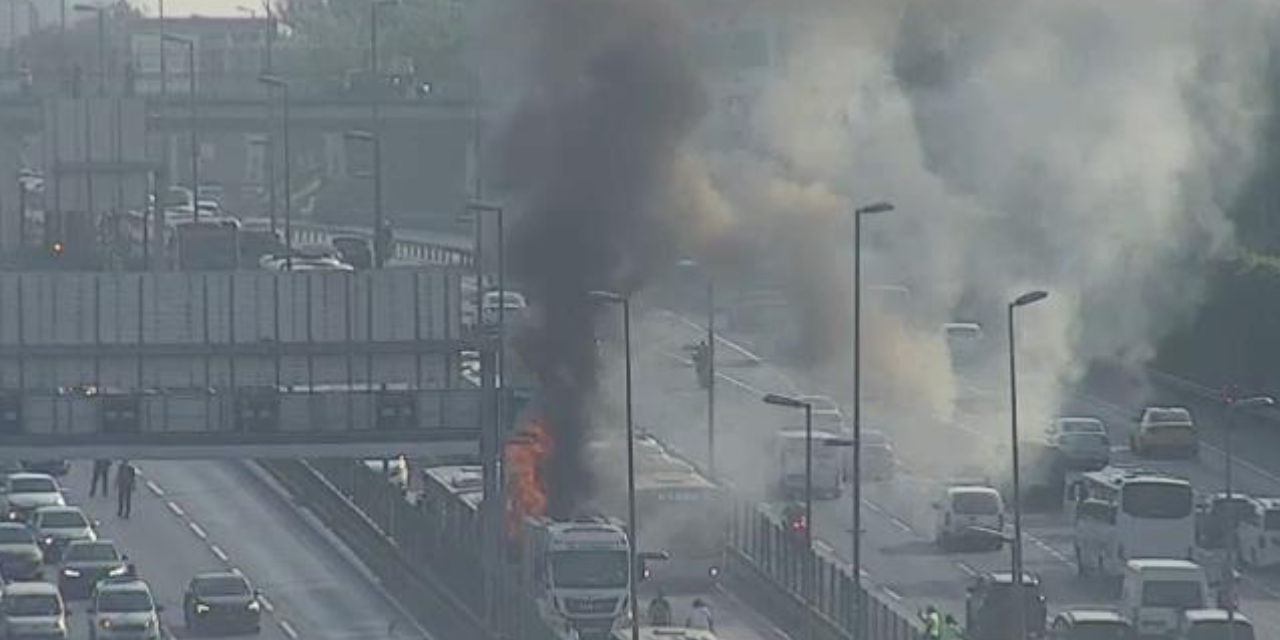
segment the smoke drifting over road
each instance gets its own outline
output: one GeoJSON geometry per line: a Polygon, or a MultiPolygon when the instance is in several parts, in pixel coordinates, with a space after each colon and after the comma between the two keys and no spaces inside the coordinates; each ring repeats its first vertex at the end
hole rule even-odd
{"type": "Polygon", "coordinates": [[[593,337],[605,311],[613,324],[616,313],[586,295],[592,290],[612,290],[625,295],[638,291],[657,265],[675,261],[683,238],[702,227],[700,208],[687,200],[700,192],[684,143],[705,109],[701,85],[690,64],[684,37],[662,3],[619,0],[528,0],[507,9],[500,17],[517,43],[506,62],[520,81],[519,97],[497,138],[499,188],[519,212],[511,245],[511,269],[530,296],[536,317],[517,340],[521,355],[538,377],[557,451],[547,470],[550,516],[567,517],[583,502],[592,486],[583,450],[598,389],[598,351],[593,337]]]}
{"type": "MultiPolygon", "coordinates": [[[[895,201],[900,211],[872,222],[870,282],[909,284],[932,315],[925,331],[904,333],[901,327],[867,341],[866,366],[884,363],[866,383],[883,395],[933,399],[932,416],[949,420],[953,393],[923,393],[950,385],[950,365],[942,348],[904,350],[905,342],[937,342],[936,327],[970,299],[979,304],[959,311],[986,321],[990,355],[1002,356],[1003,304],[1029,287],[1050,289],[1051,299],[1021,316],[1025,415],[1043,417],[1056,412],[1062,389],[1096,358],[1145,362],[1161,337],[1187,319],[1202,298],[1207,261],[1232,249],[1232,228],[1223,211],[1252,168],[1257,102],[1276,16],[1263,2],[1056,0],[865,0],[861,2],[802,0],[769,7],[793,20],[786,58],[766,82],[750,117],[751,151],[739,152],[781,168],[773,178],[837,194],[851,204],[884,198],[895,201]]],[[[848,307],[845,284],[813,299],[829,317],[840,318],[848,307]]],[[[739,212],[760,199],[745,189],[726,191],[739,212]]],[[[790,211],[814,209],[798,199],[790,211]]],[[[826,352],[848,343],[847,333],[826,352]]]]}

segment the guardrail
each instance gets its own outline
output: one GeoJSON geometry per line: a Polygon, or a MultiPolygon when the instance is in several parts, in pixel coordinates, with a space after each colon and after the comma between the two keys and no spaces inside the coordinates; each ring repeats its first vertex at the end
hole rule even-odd
{"type": "Polygon", "coordinates": [[[735,505],[726,554],[725,581],[734,592],[783,629],[797,632],[808,625],[812,638],[819,640],[922,640],[922,630],[909,613],[900,611],[871,593],[853,580],[848,566],[818,549],[806,548],[801,537],[790,531],[758,504],[739,500],[735,505]],[[854,634],[859,611],[865,616],[866,639],[854,634]],[[812,597],[805,599],[806,562],[811,563],[809,573],[812,597]]]}
{"type": "MultiPolygon", "coordinates": [[[[479,532],[449,531],[437,511],[443,507],[419,501],[411,503],[400,488],[389,482],[387,477],[358,462],[348,460],[326,459],[299,463],[324,482],[333,496],[339,496],[357,512],[353,515],[367,522],[395,552],[403,566],[419,580],[446,594],[452,605],[465,612],[468,620],[480,626],[485,610],[485,584],[479,532]]],[[[518,637],[522,640],[559,640],[560,636],[545,623],[534,601],[521,592],[518,567],[507,567],[493,586],[493,601],[502,605],[496,613],[498,624],[484,624],[488,638],[518,637]]],[[[443,635],[442,638],[472,638],[476,635],[443,635]]]]}
{"type": "MultiPolygon", "coordinates": [[[[436,265],[469,267],[473,265],[472,252],[469,247],[460,246],[456,243],[434,242],[410,238],[394,238],[393,243],[392,259],[410,260],[436,265]]],[[[373,239],[371,231],[363,228],[345,227],[296,222],[292,224],[293,239],[296,244],[329,244],[333,238],[340,236],[357,236],[369,241],[373,239]]]]}

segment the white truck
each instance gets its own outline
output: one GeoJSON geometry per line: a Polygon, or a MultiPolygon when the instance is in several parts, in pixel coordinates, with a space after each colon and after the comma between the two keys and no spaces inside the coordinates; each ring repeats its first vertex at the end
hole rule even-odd
{"type": "MultiPolygon", "coordinates": [[[[815,498],[835,499],[841,496],[844,471],[844,459],[840,445],[846,440],[836,433],[814,429],[812,433],[812,458],[810,466],[813,494],[815,498]]],[[[776,435],[776,445],[778,474],[777,487],[782,497],[789,499],[803,499],[806,492],[806,450],[807,444],[805,428],[780,430],[776,435]]]]}
{"type": "Polygon", "coordinates": [[[531,517],[524,520],[525,567],[527,584],[531,585],[540,611],[551,627],[582,640],[609,639],[617,625],[626,619],[628,611],[630,542],[626,528],[618,521],[601,517],[583,518],[570,521],[555,521],[541,517],[531,517]]]}

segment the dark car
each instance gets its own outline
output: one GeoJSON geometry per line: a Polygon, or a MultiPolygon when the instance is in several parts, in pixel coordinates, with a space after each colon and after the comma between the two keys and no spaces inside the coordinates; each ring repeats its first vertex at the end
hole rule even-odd
{"type": "Polygon", "coordinates": [[[261,610],[260,595],[243,576],[234,573],[218,572],[199,574],[192,578],[185,592],[183,601],[185,626],[193,633],[222,632],[259,632],[261,622],[261,610]]]}
{"type": "Polygon", "coordinates": [[[1227,533],[1230,529],[1231,521],[1234,517],[1237,526],[1255,515],[1254,500],[1243,494],[1234,491],[1229,499],[1225,493],[1214,494],[1198,505],[1195,518],[1196,544],[1202,548],[1210,550],[1224,549],[1227,545],[1227,533]]]}
{"type": "Polygon", "coordinates": [[[64,598],[68,600],[88,598],[97,582],[104,579],[128,576],[133,572],[126,556],[120,552],[111,540],[77,540],[68,544],[63,554],[58,583],[64,598]]]}
{"type": "Polygon", "coordinates": [[[1078,609],[1063,611],[1056,616],[1049,633],[1052,640],[1133,640],[1137,637],[1129,621],[1118,612],[1102,609],[1078,609]]]}
{"type": "Polygon", "coordinates": [[[66,475],[70,472],[71,466],[70,461],[65,459],[57,459],[53,460],[46,460],[22,461],[21,465],[26,472],[35,473],[41,473],[56,477],[62,477],[66,475]]]}
{"type": "Polygon", "coordinates": [[[6,582],[22,580],[36,580],[40,578],[43,553],[30,529],[22,523],[0,523],[0,573],[6,582]]]}
{"type": "MultiPolygon", "coordinates": [[[[1017,598],[1012,572],[993,572],[981,576],[969,587],[965,607],[965,627],[968,637],[990,640],[1019,640],[1015,626],[1017,598]]],[[[1043,637],[1046,631],[1047,613],[1046,601],[1039,576],[1024,572],[1022,583],[1025,593],[1023,616],[1029,637],[1043,637]]]]}
{"type": "Polygon", "coordinates": [[[370,242],[364,238],[356,236],[338,236],[333,238],[331,242],[343,261],[357,269],[370,269],[373,261],[373,254],[370,242]]]}

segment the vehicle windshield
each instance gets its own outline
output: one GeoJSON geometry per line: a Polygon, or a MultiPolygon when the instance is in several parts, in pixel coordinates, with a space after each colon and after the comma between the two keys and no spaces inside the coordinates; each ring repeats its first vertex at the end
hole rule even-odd
{"type": "Polygon", "coordinates": [[[10,491],[13,493],[48,493],[57,491],[57,485],[52,479],[46,478],[16,478],[11,481],[10,491]]]}
{"type": "Polygon", "coordinates": [[[1105,433],[1105,428],[1100,421],[1089,419],[1066,419],[1058,421],[1058,428],[1061,433],[1105,433]]]}
{"type": "Polygon", "coordinates": [[[1142,605],[1150,607],[1169,607],[1181,609],[1188,609],[1201,608],[1205,604],[1200,582],[1189,580],[1153,580],[1144,583],[1142,589],[1142,605]]]}
{"type": "Polygon", "coordinates": [[[7,526],[5,527],[0,527],[0,544],[16,544],[33,543],[34,539],[32,533],[24,527],[15,527],[7,526]]]}
{"type": "Polygon", "coordinates": [[[97,602],[97,609],[102,612],[111,612],[128,613],[147,612],[155,609],[149,592],[139,589],[129,589],[127,590],[112,590],[99,594],[97,602]]]}
{"type": "Polygon", "coordinates": [[[1147,417],[1147,421],[1152,424],[1187,424],[1191,422],[1191,416],[1187,410],[1174,408],[1170,409],[1153,409],[1148,412],[1147,417]]]}
{"type": "Polygon", "coordinates": [[[1127,640],[1131,637],[1129,626],[1120,622],[1110,621],[1097,621],[1093,622],[1080,622],[1076,624],[1063,636],[1063,640],[1127,640]]]}
{"type": "Polygon", "coordinates": [[[952,506],[955,513],[981,515],[995,515],[1001,512],[1002,506],[998,494],[991,492],[957,492],[952,495],[952,506]]]}
{"type": "Polygon", "coordinates": [[[29,595],[6,595],[0,603],[3,607],[6,614],[10,616],[53,616],[62,613],[62,606],[58,597],[53,594],[31,594],[29,595]]]}
{"type": "Polygon", "coordinates": [[[1085,432],[1065,432],[1059,437],[1059,442],[1067,447],[1090,448],[1109,447],[1109,440],[1107,436],[1101,433],[1085,432]]]}
{"type": "Polygon", "coordinates": [[[98,543],[73,544],[68,548],[64,557],[64,562],[108,562],[120,560],[120,554],[112,544],[98,543]]]}
{"type": "Polygon", "coordinates": [[[38,522],[40,527],[45,528],[76,528],[85,527],[89,524],[82,514],[76,511],[52,511],[38,514],[38,522]]]}
{"type": "Polygon", "coordinates": [[[194,590],[196,594],[204,597],[237,596],[248,595],[250,591],[248,584],[244,579],[234,576],[218,576],[202,578],[196,581],[194,590]]]}
{"type": "Polygon", "coordinates": [[[1237,620],[1234,625],[1234,629],[1225,621],[1202,622],[1191,626],[1187,634],[1187,640],[1254,640],[1255,636],[1253,627],[1250,623],[1237,620]],[[1234,634],[1228,634],[1230,630],[1234,630],[1234,634]]]}
{"type": "Polygon", "coordinates": [[[576,550],[553,552],[550,556],[551,572],[556,588],[622,588],[628,585],[628,557],[626,551],[616,550],[576,550]]]}
{"type": "Polygon", "coordinates": [[[1122,490],[1122,510],[1124,514],[1138,518],[1161,519],[1178,519],[1190,516],[1193,509],[1193,493],[1189,484],[1179,484],[1138,482],[1125,484],[1122,490]]]}

